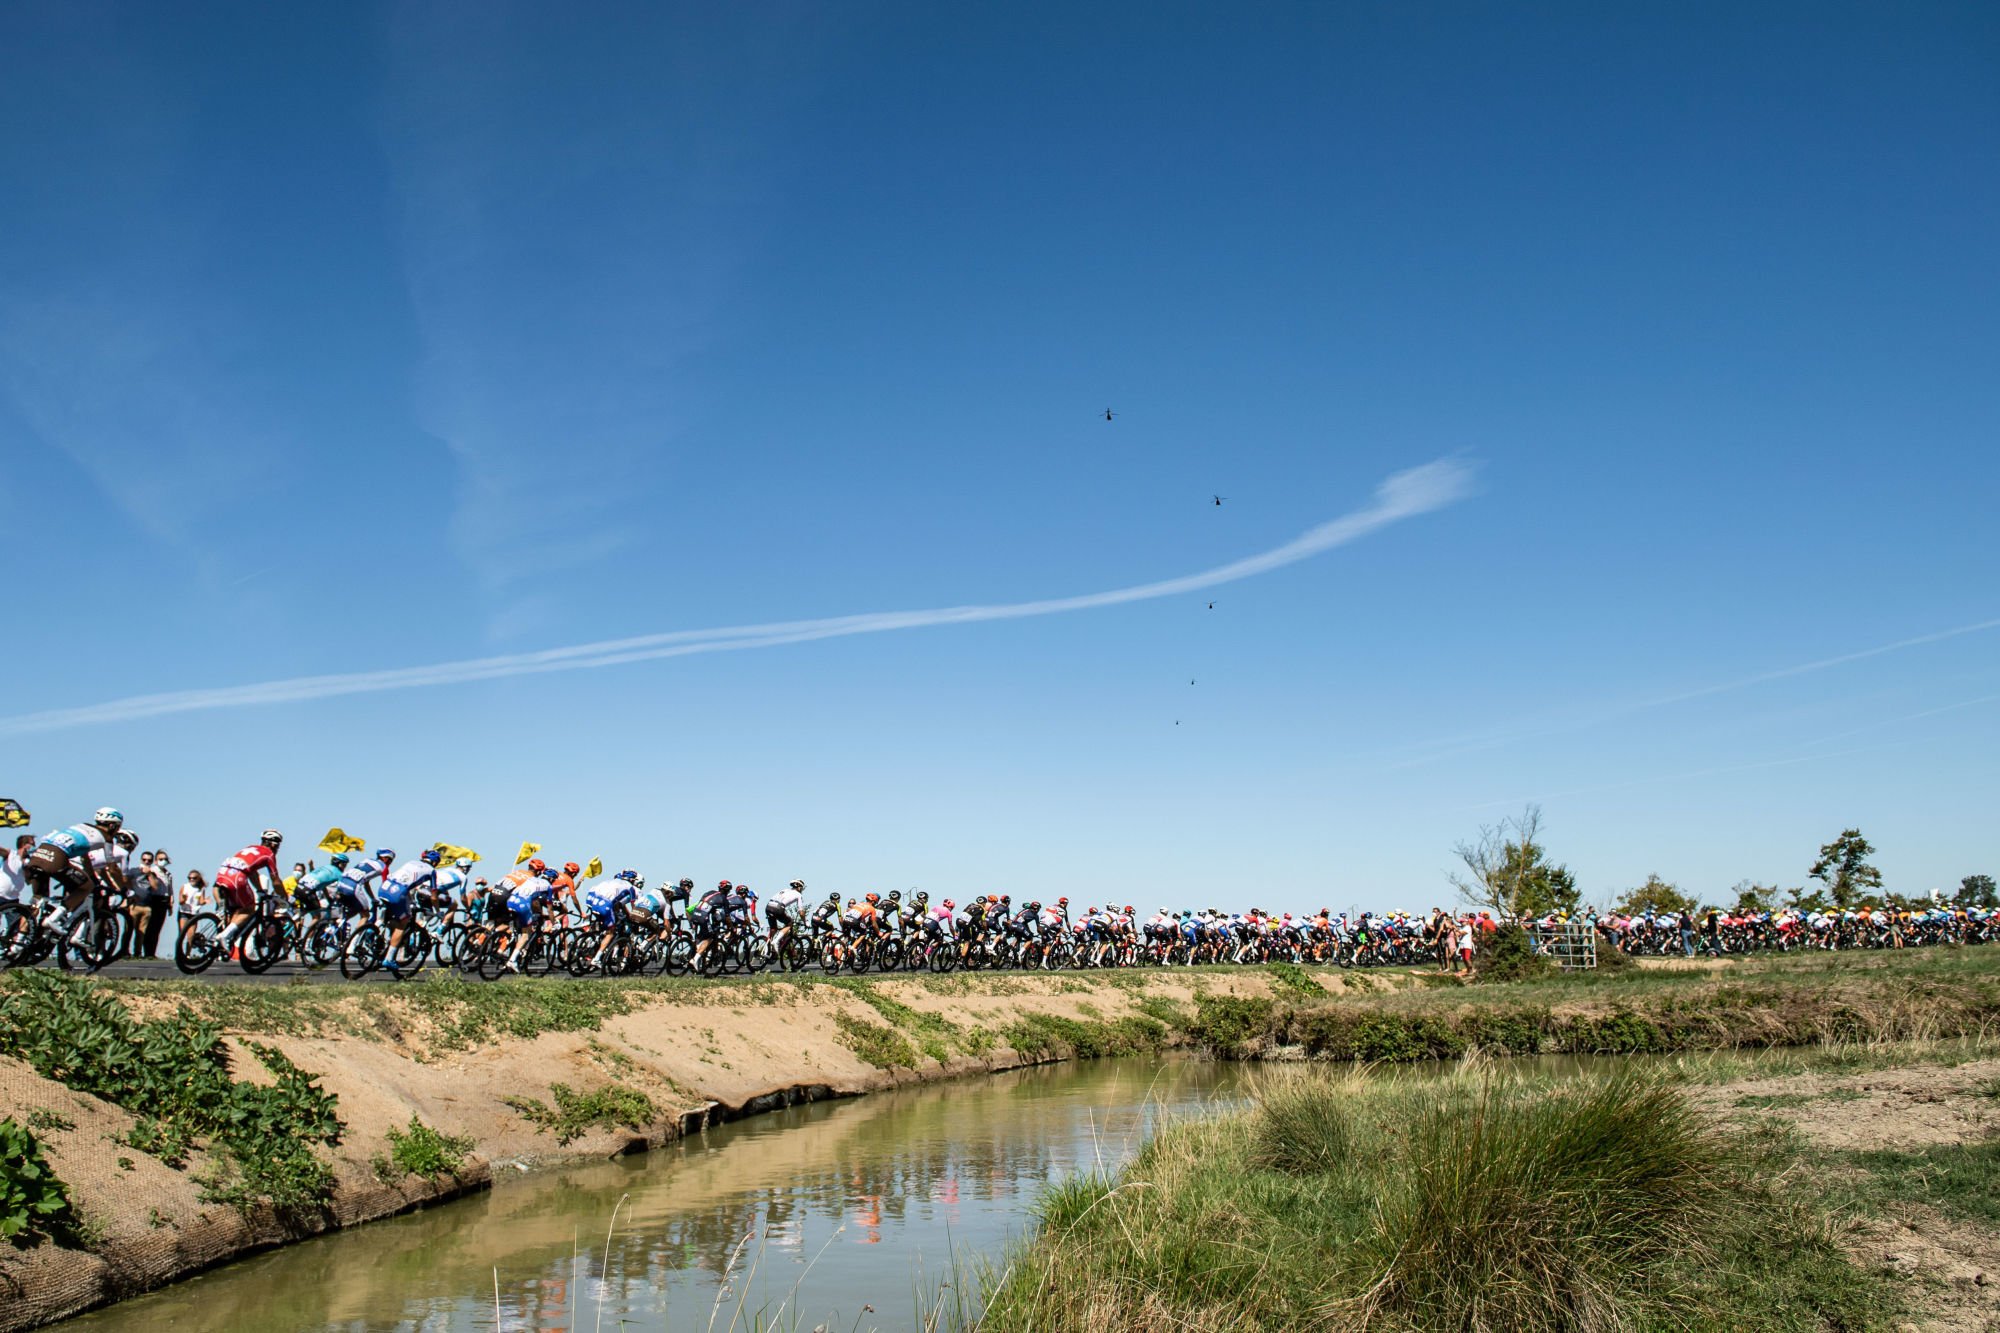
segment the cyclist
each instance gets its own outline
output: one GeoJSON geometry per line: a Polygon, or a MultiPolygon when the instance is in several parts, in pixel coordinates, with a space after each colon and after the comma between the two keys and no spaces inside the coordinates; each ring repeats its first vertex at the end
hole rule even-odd
{"type": "Polygon", "coordinates": [[[218,895],[228,911],[228,919],[217,939],[218,949],[229,948],[256,911],[260,880],[262,889],[275,897],[283,894],[276,852],[282,844],[282,834],[273,828],[262,832],[259,843],[244,848],[226,860],[216,873],[213,881],[218,895]]]}
{"type": "Polygon", "coordinates": [[[625,869],[609,880],[593,884],[584,894],[584,908],[605,932],[592,959],[592,968],[599,967],[613,939],[621,918],[629,913],[638,893],[638,876],[635,870],[625,869]]]}
{"type": "Polygon", "coordinates": [[[415,859],[404,863],[383,879],[377,900],[389,929],[389,937],[383,967],[391,976],[401,978],[396,953],[408,933],[418,907],[435,898],[438,884],[437,867],[441,861],[441,854],[436,849],[426,849],[415,859]]]}
{"type": "Polygon", "coordinates": [[[773,896],[766,905],[767,933],[773,955],[779,957],[784,939],[793,932],[796,914],[804,901],[805,881],[796,878],[773,896]]]}
{"type": "Polygon", "coordinates": [[[395,853],[391,848],[377,849],[372,857],[348,866],[335,886],[337,896],[343,915],[342,937],[351,932],[357,918],[373,911],[377,890],[394,861],[395,853]]]}
{"type": "Polygon", "coordinates": [[[519,971],[520,959],[544,921],[555,897],[554,886],[546,875],[546,866],[537,858],[529,862],[527,876],[516,883],[509,896],[507,906],[520,933],[513,951],[504,967],[504,971],[519,971]]]}
{"type": "Polygon", "coordinates": [[[690,918],[697,940],[693,958],[698,962],[720,934],[729,912],[728,904],[734,888],[730,881],[723,879],[714,890],[706,891],[690,911],[690,918]]]}
{"type": "Polygon", "coordinates": [[[339,882],[351,860],[345,852],[332,854],[326,866],[308,870],[298,878],[293,889],[293,902],[304,919],[303,938],[311,939],[318,933],[320,917],[329,910],[339,882]]]}
{"type": "Polygon", "coordinates": [[[810,921],[814,935],[823,935],[835,929],[840,916],[840,899],[837,892],[831,892],[826,899],[813,910],[810,921]]]}
{"type": "MultiPolygon", "coordinates": [[[[90,860],[92,853],[105,850],[123,825],[123,814],[114,807],[99,807],[89,823],[66,827],[41,838],[25,861],[26,901],[52,896],[51,883],[60,883],[65,891],[63,906],[50,918],[49,926],[60,934],[92,891],[90,860]]],[[[58,964],[68,968],[66,948],[58,947],[58,964]]]]}
{"type": "Polygon", "coordinates": [[[456,859],[451,867],[438,869],[435,876],[435,893],[443,908],[443,922],[448,923],[455,918],[458,908],[464,906],[470,916],[472,897],[470,875],[474,863],[470,858],[462,857],[456,859]]]}

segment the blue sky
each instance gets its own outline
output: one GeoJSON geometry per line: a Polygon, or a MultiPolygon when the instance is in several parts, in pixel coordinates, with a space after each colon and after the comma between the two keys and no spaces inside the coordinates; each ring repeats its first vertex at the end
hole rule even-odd
{"type": "Polygon", "coordinates": [[[5,788],[50,824],[110,800],[182,863],[211,863],[269,823],[306,842],[332,823],[405,848],[445,838],[503,856],[522,839],[658,874],[1146,901],[1413,906],[1444,899],[1453,842],[1538,799],[1555,853],[1600,900],[1654,872],[1711,896],[1742,877],[1797,884],[1821,841],[1860,825],[1894,887],[1919,891],[2000,867],[2000,629],[1999,620],[2000,16],[1989,6],[1309,6],[703,7],[103,5],[60,0],[1,12],[0,513],[22,629],[5,669],[5,788]],[[1370,506],[1384,478],[1445,458],[1475,477],[1473,494],[1210,593],[444,685],[53,726],[20,719],[140,696],[480,659],[656,633],[1100,593],[1228,565],[1370,506]]]}

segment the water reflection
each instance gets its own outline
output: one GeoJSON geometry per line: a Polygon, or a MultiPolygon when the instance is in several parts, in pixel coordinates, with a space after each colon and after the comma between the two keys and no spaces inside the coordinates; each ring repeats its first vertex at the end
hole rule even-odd
{"type": "Polygon", "coordinates": [[[1050,1180],[1077,1170],[1118,1164],[1141,1140],[1156,1116],[1233,1098],[1247,1074],[1243,1067],[1178,1061],[1102,1061],[1011,1073],[786,1110],[715,1130],[663,1151],[522,1181],[471,1199],[273,1252],[61,1326],[82,1333],[160,1329],[495,1329],[510,1330],[598,1329],[625,1327],[677,1329],[727,1325],[737,1313],[798,1313],[800,1326],[912,1327],[920,1282],[928,1290],[957,1254],[995,1254],[1030,1220],[1033,1203],[1050,1180]]]}

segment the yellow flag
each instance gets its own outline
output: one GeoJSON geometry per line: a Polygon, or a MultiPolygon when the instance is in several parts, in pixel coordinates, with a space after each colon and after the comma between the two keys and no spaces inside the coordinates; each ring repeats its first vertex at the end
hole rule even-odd
{"type": "Polygon", "coordinates": [[[518,866],[540,851],[542,845],[534,842],[524,842],[521,846],[514,863],[518,866]]]}
{"type": "Polygon", "coordinates": [[[16,801],[8,798],[0,798],[0,827],[25,827],[29,825],[31,817],[29,812],[16,801]]]}
{"type": "Polygon", "coordinates": [[[443,860],[450,861],[465,859],[476,862],[481,859],[478,853],[471,848],[441,842],[433,845],[435,849],[443,860]]]}
{"type": "Polygon", "coordinates": [[[331,854],[357,852],[366,849],[365,841],[348,834],[338,826],[328,831],[318,844],[318,849],[331,854]]]}
{"type": "Polygon", "coordinates": [[[603,866],[601,857],[593,857],[585,868],[584,873],[585,878],[593,878],[603,875],[603,866]]]}

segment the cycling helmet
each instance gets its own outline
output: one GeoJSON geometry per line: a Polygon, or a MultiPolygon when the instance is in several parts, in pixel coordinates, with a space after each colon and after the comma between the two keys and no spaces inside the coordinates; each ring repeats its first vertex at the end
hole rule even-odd
{"type": "Polygon", "coordinates": [[[1025,906],[1030,910],[1039,910],[1041,906],[1039,902],[1031,900],[1025,906]]]}
{"type": "Polygon", "coordinates": [[[121,811],[113,807],[107,807],[98,808],[93,816],[93,823],[101,829],[115,830],[123,825],[124,817],[121,811]]]}
{"type": "Polygon", "coordinates": [[[427,849],[420,854],[420,859],[424,864],[435,867],[441,863],[443,857],[436,849],[427,849]]]}
{"type": "Polygon", "coordinates": [[[392,849],[382,848],[375,851],[375,858],[383,862],[385,866],[394,860],[395,854],[392,849]]]}
{"type": "Polygon", "coordinates": [[[631,874],[630,882],[635,890],[642,890],[645,886],[645,882],[643,876],[634,871],[631,874]]]}
{"type": "Polygon", "coordinates": [[[136,849],[139,841],[137,834],[129,830],[121,830],[114,835],[116,843],[128,849],[136,849]]]}
{"type": "Polygon", "coordinates": [[[1000,896],[999,901],[1003,903],[1011,903],[1011,895],[1004,894],[1000,896]]]}
{"type": "Polygon", "coordinates": [[[330,857],[329,864],[336,869],[345,869],[349,863],[349,856],[344,852],[336,852],[330,857]]]}
{"type": "Polygon", "coordinates": [[[795,890],[803,891],[806,887],[806,882],[802,879],[795,879],[790,882],[789,887],[795,890]]]}
{"type": "Polygon", "coordinates": [[[617,872],[614,878],[622,880],[635,881],[639,878],[638,874],[635,869],[629,868],[624,868],[617,872]]]}
{"type": "Polygon", "coordinates": [[[827,903],[831,905],[836,905],[840,902],[840,897],[837,891],[829,892],[827,903]]]}
{"type": "Polygon", "coordinates": [[[730,890],[733,886],[729,880],[723,879],[718,883],[718,888],[722,890],[730,890]]]}
{"type": "Polygon", "coordinates": [[[275,850],[281,846],[283,839],[282,833],[274,829],[267,829],[261,834],[260,841],[263,846],[275,850]]]}
{"type": "Polygon", "coordinates": [[[529,871],[538,876],[543,874],[547,868],[546,863],[537,857],[532,859],[527,863],[529,871]]]}
{"type": "Polygon", "coordinates": [[[949,899],[944,899],[942,905],[945,909],[954,909],[955,905],[953,901],[949,899]]]}
{"type": "Polygon", "coordinates": [[[1123,909],[1125,914],[1130,914],[1134,913],[1135,909],[1132,905],[1128,904],[1123,909]]]}
{"type": "Polygon", "coordinates": [[[897,890],[892,890],[888,895],[889,900],[894,901],[901,901],[901,892],[897,890]]]}
{"type": "Polygon", "coordinates": [[[1065,897],[1059,897],[1057,900],[1057,906],[1068,906],[1068,899],[1065,897]]]}
{"type": "Polygon", "coordinates": [[[914,895],[914,901],[921,902],[928,902],[928,895],[927,891],[917,890],[914,895]]]}
{"type": "Polygon", "coordinates": [[[694,881],[690,878],[683,877],[679,882],[679,887],[685,889],[692,889],[694,886],[694,881]]]}
{"type": "Polygon", "coordinates": [[[454,863],[454,868],[461,871],[469,871],[475,863],[470,857],[460,857],[454,863]]]}
{"type": "Polygon", "coordinates": [[[865,894],[865,901],[872,906],[878,904],[880,900],[879,894],[872,892],[865,894]]]}
{"type": "Polygon", "coordinates": [[[573,877],[581,873],[581,866],[577,863],[572,861],[564,864],[563,868],[565,873],[573,877]]]}

